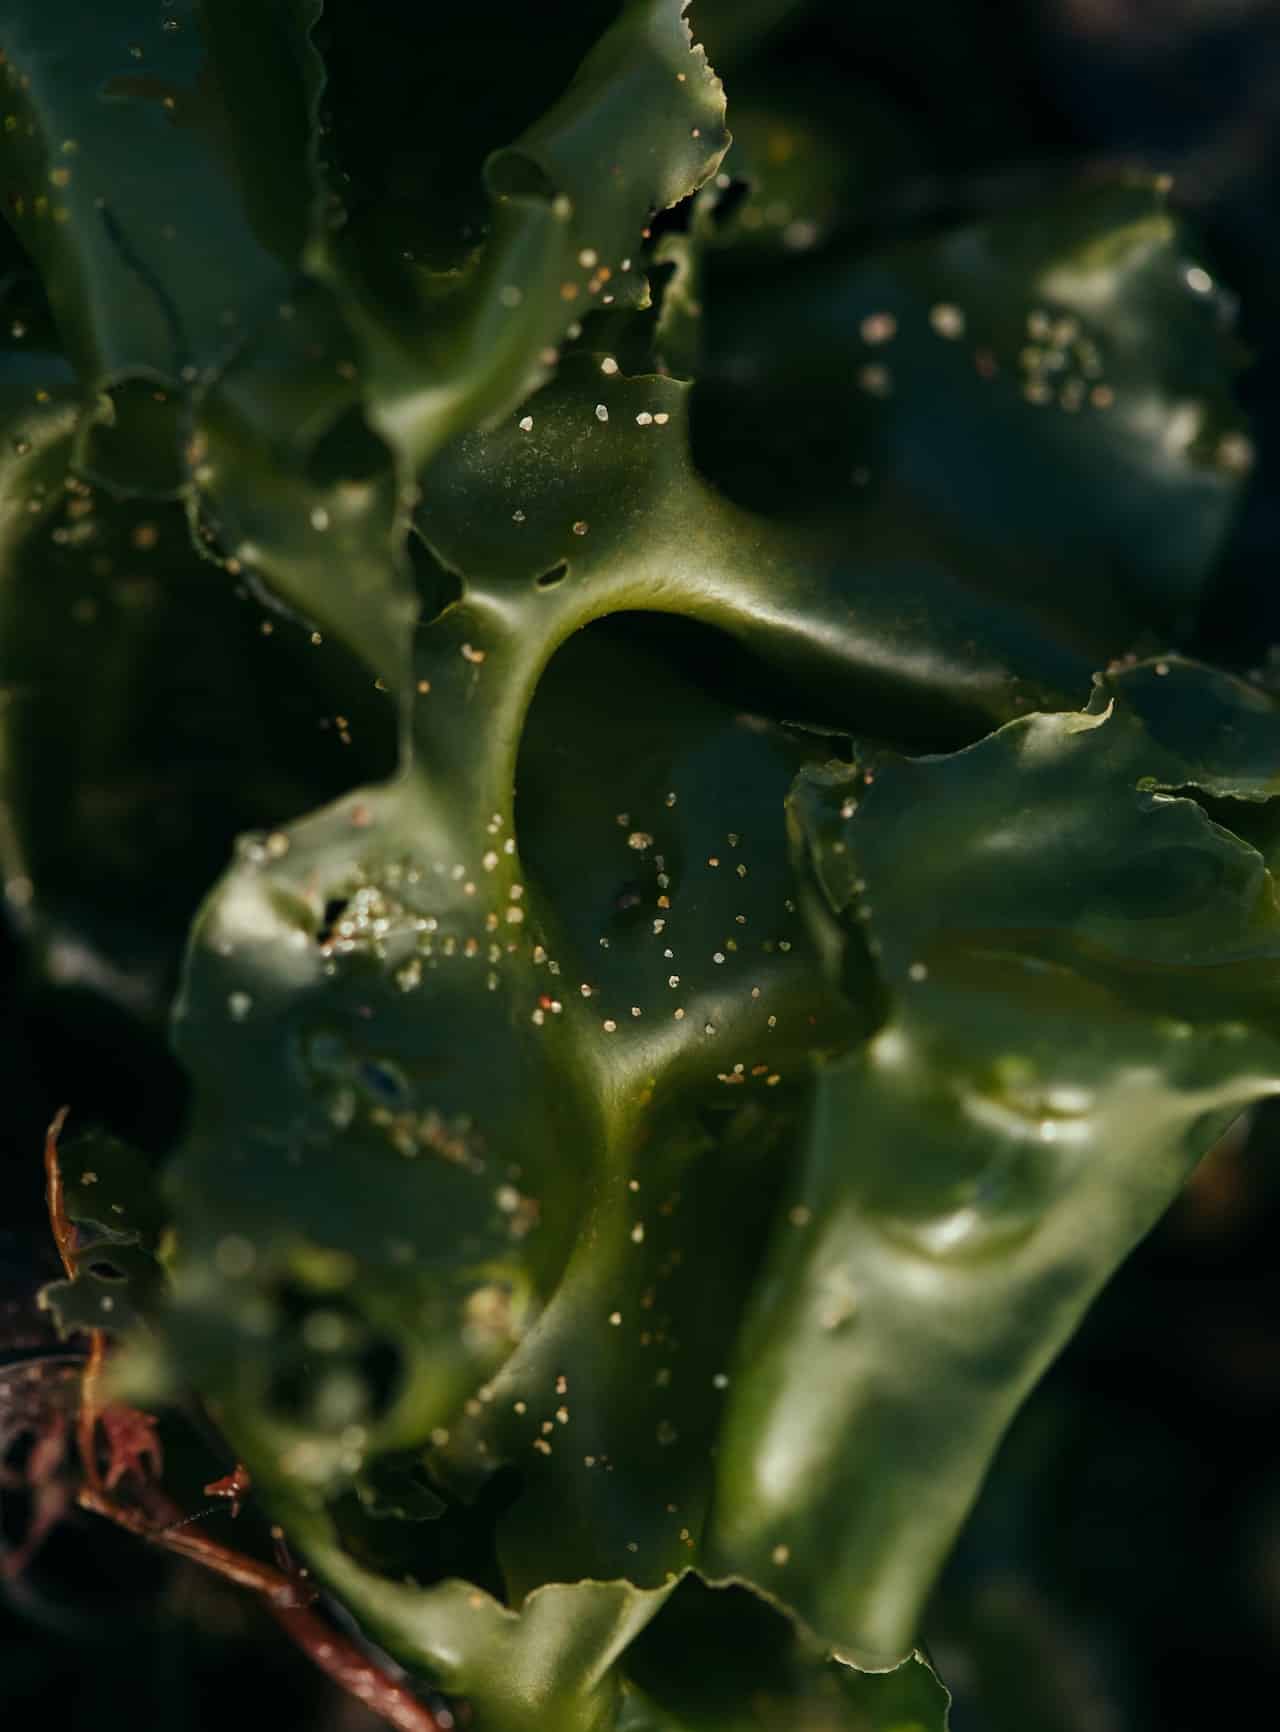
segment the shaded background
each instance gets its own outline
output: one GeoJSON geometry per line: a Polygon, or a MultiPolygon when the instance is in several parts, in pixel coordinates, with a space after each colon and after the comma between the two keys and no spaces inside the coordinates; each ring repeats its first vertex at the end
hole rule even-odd
{"type": "MultiPolygon", "coordinates": [[[[1280,1684],[1280,1284],[1272,1249],[1280,1224],[1280,1116],[1267,1110],[1212,1155],[1181,1202],[1105,1292],[1085,1328],[1017,1421],[935,1599],[926,1634],[956,1699],[955,1732],[1194,1732],[1222,1721],[1224,1693],[1262,1704],[1280,1684]]],[[[1240,378],[1258,457],[1238,524],[1212,583],[1201,624],[1201,650],[1239,669],[1269,665],[1280,622],[1272,565],[1280,542],[1275,471],[1280,458],[1280,9],[1269,0],[850,0],[787,6],[786,0],[694,0],[694,20],[734,99],[734,42],[751,28],[770,28],[770,77],[839,113],[847,141],[852,231],[869,245],[1029,203],[1068,172],[1132,163],[1175,175],[1175,202],[1199,224],[1206,261],[1239,301],[1239,329],[1249,365],[1240,378]]],[[[86,1521],[62,1529],[26,1578],[0,1595],[0,1699],[18,1727],[55,1717],[65,1732],[137,1727],[211,1732],[251,1706],[271,1724],[324,1732],[357,1732],[374,1724],[359,1707],[338,1698],[244,1597],[86,1521]]],[[[0,1240],[0,1319],[55,1268],[44,1230],[39,1157],[45,1123],[63,1099],[145,1149],[162,1150],[182,1120],[182,1081],[160,1042],[72,976],[56,987],[31,972],[10,933],[0,931],[0,1147],[5,1203],[0,1240]]],[[[400,17],[391,0],[332,0],[337,29],[400,17]]],[[[401,57],[413,81],[448,28],[428,6],[422,48],[401,57]]],[[[421,89],[407,84],[406,127],[421,89]]]]}

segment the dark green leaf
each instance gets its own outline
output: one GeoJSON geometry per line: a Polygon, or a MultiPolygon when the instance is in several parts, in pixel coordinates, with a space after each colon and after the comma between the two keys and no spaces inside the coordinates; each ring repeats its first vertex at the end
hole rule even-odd
{"type": "Polygon", "coordinates": [[[403,256],[358,222],[318,239],[310,251],[311,268],[338,291],[364,349],[364,383],[371,421],[413,472],[452,437],[482,419],[512,409],[544,376],[568,327],[598,306],[642,305],[648,295],[639,269],[645,226],[652,214],[683,199],[713,174],[728,144],[722,89],[683,19],[688,0],[627,0],[615,22],[591,48],[564,93],[515,140],[495,138],[485,168],[491,230],[484,246],[443,269],[403,256]]]}
{"type": "Polygon", "coordinates": [[[88,390],[103,390],[137,376],[177,385],[224,359],[258,319],[284,297],[309,224],[311,196],[306,168],[310,124],[288,6],[269,0],[249,11],[223,0],[174,0],[164,7],[132,0],[103,0],[87,12],[73,0],[13,0],[0,24],[6,116],[0,151],[9,210],[47,289],[63,337],[88,390]]]}
{"type": "Polygon", "coordinates": [[[1186,634],[1209,566],[1229,524],[1251,453],[1230,390],[1233,365],[1216,292],[1159,185],[1132,180],[1072,191],[1025,211],[869,256],[846,245],[763,269],[732,251],[707,258],[707,371],[694,403],[694,448],[700,462],[741,496],[782,511],[842,508],[849,533],[866,545],[907,525],[1054,633],[1104,661],[1148,635],[1155,650],[1186,634]]]}
{"type": "Polygon", "coordinates": [[[75,1277],[46,1285],[39,1300],[52,1313],[61,1333],[102,1329],[116,1335],[125,1334],[157,1307],[163,1279],[157,1255],[165,1219],[153,1170],[137,1152],[114,1137],[91,1131],[64,1142],[60,1157],[66,1215],[77,1229],[75,1277]]]}
{"type": "Polygon", "coordinates": [[[921,1655],[914,1655],[893,1672],[869,1674],[832,1660],[802,1636],[778,1611],[741,1589],[710,1589],[697,1577],[689,1575],[627,1653],[628,1674],[646,1693],[627,1702],[618,1732],[778,1732],[779,1728],[803,1728],[807,1732],[945,1732],[948,1696],[921,1655]]]}
{"type": "Polygon", "coordinates": [[[166,1015],[180,947],[197,903],[229,859],[237,833],[306,809],[346,785],[354,762],[373,771],[390,764],[395,742],[390,704],[339,641],[314,642],[304,629],[266,613],[213,564],[195,554],[183,505],[164,501],[120,501],[79,477],[71,464],[78,417],[75,389],[30,286],[15,280],[4,299],[11,344],[0,357],[0,722],[0,860],[11,908],[30,940],[38,972],[55,985],[87,988],[148,1019],[166,1015]]]}
{"type": "MultiPolygon", "coordinates": [[[[864,931],[892,998],[887,1023],[863,1051],[821,1074],[810,1142],[742,1335],[723,1435],[708,1566],[766,1584],[824,1637],[854,1657],[890,1659],[910,1646],[922,1598],[972,1499],[1008,1420],[1118,1262],[1159,1217],[1198,1158],[1244,1104],[1277,1091],[1280,909],[1262,858],[1187,800],[1151,790],[1147,770],[1168,777],[1170,759],[1129,694],[1145,695],[1146,668],[1103,685],[1089,713],[1026,717],[952,758],[871,760],[866,775],[798,784],[796,820],[822,856],[848,850],[855,874],[843,913],[864,931]],[[809,816],[841,800],[845,819],[838,834],[809,816]]],[[[1257,715],[1257,694],[1183,663],[1164,673],[1193,710],[1211,695],[1244,722],[1257,715]]]]}

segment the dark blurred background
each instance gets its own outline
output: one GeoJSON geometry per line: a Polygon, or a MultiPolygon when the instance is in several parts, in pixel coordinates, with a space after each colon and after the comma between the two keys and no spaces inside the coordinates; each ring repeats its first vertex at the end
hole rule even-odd
{"type": "MultiPolygon", "coordinates": [[[[1017,1421],[937,1595],[925,1635],[956,1698],[955,1732],[1192,1732],[1255,1716],[1280,1688],[1280,1194],[1280,1115],[1268,1110],[1224,1140],[1167,1218],[1105,1292],[1084,1329],[1017,1421]]],[[[1198,224],[1204,257],[1237,301],[1247,366],[1239,382],[1259,459],[1201,619],[1201,650],[1242,669],[1264,665],[1280,633],[1280,598],[1270,578],[1280,539],[1280,208],[1280,5],[1264,0],[846,0],[788,6],[785,0],[693,0],[694,24],[726,78],[733,120],[735,42],[762,31],[776,78],[846,112],[866,244],[1025,204],[1068,171],[1135,163],[1175,176],[1174,202],[1198,224]]],[[[313,1732],[360,1732],[373,1724],[359,1707],[335,1696],[246,1598],[87,1520],[62,1528],[21,1582],[0,1584],[0,1694],[10,1727],[55,1723],[66,1732],[138,1727],[213,1732],[250,1707],[270,1724],[313,1732]]],[[[182,1083],[160,1040],[76,980],[36,979],[11,934],[0,929],[0,1148],[5,1200],[0,1238],[0,1318],[13,1334],[23,1295],[56,1271],[44,1229],[40,1155],[44,1126],[63,1099],[145,1149],[161,1151],[182,1118],[182,1083]]],[[[449,37],[448,9],[423,7],[414,29],[438,42],[449,37]]],[[[407,11],[388,0],[334,1],[338,15],[407,11]]]]}

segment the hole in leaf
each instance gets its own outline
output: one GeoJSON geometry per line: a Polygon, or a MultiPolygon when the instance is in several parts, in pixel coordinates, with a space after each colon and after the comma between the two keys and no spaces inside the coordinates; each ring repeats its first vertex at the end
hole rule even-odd
{"type": "Polygon", "coordinates": [[[403,1370],[401,1353],[390,1341],[380,1340],[368,1346],[359,1357],[358,1368],[368,1395],[370,1417],[375,1420],[384,1416],[394,1404],[402,1381],[403,1370]]]}
{"type": "Polygon", "coordinates": [[[546,590],[556,587],[568,576],[569,566],[567,560],[562,560],[541,575],[535,581],[536,587],[541,590],[546,590]]]}
{"type": "MultiPolygon", "coordinates": [[[[661,1613],[639,1636],[627,1653],[627,1673],[681,1724],[704,1718],[743,1725],[758,1700],[794,1700],[796,1668],[803,1662],[796,1632],[783,1615],[745,1587],[712,1588],[695,1575],[683,1580],[661,1613]],[[687,1663],[690,1654],[698,1656],[696,1667],[687,1663]]],[[[825,1714],[813,1724],[828,1723],[825,1714]]],[[[832,1679],[839,1675],[831,1663],[832,1679]]]]}
{"type": "Polygon", "coordinates": [[[405,1081],[391,1065],[367,1059],[359,1065],[358,1072],[359,1080],[366,1089],[388,1103],[399,1103],[405,1099],[407,1092],[405,1081]]]}
{"type": "Polygon", "coordinates": [[[1175,797],[1192,799],[1210,820],[1255,848],[1270,862],[1274,856],[1280,825],[1280,811],[1275,800],[1256,801],[1211,794],[1193,784],[1160,790],[1175,797]]]}
{"type": "Polygon", "coordinates": [[[87,477],[119,493],[150,498],[173,498],[185,481],[181,449],[183,433],[183,401],[181,396],[151,377],[136,377],[122,381],[102,394],[95,411],[83,421],[77,436],[76,461],[87,477]]]}
{"type": "MultiPolygon", "coordinates": [[[[617,0],[577,0],[574,5],[531,6],[527,0],[491,0],[485,7],[448,8],[448,78],[438,80],[428,104],[422,102],[421,69],[439,59],[441,6],[368,5],[368,0],[326,0],[316,42],[325,60],[333,126],[325,141],[341,174],[346,202],[353,211],[376,205],[396,245],[422,257],[449,241],[461,241],[488,217],[483,168],[496,141],[518,139],[563,93],[567,68],[577,67],[620,10],[617,0]],[[433,188],[430,200],[421,197],[424,185],[433,188]]],[[[509,193],[504,152],[489,183],[500,195],[509,193]]]]}
{"type": "Polygon", "coordinates": [[[328,944],[348,905],[349,898],[329,898],[324,905],[322,922],[316,933],[316,942],[321,945],[328,944]]]}
{"type": "Polygon", "coordinates": [[[570,639],[553,660],[543,683],[549,697],[564,684],[573,687],[577,666],[590,667],[601,653],[634,656],[639,666],[663,666],[716,701],[749,713],[766,714],[820,728],[829,723],[826,708],[816,700],[814,690],[761,659],[729,634],[713,626],[666,613],[624,612],[593,623],[570,639]]]}
{"type": "Polygon", "coordinates": [[[430,1530],[431,1574],[438,1579],[454,1575],[473,1582],[504,1603],[508,1598],[496,1548],[496,1536],[501,1518],[515,1505],[525,1487],[524,1475],[510,1463],[498,1468],[469,1503],[458,1499],[431,1472],[428,1464],[420,1464],[414,1472],[425,1488],[438,1494],[448,1506],[430,1530]]]}
{"type": "Polygon", "coordinates": [[[376,1521],[393,1520],[414,1523],[436,1520],[448,1505],[431,1487],[413,1456],[384,1456],[369,1464],[356,1484],[356,1491],[363,1509],[376,1521]]]}
{"type": "Polygon", "coordinates": [[[98,1279],[113,1282],[124,1282],[127,1278],[124,1272],[119,1269],[116,1265],[104,1259],[96,1259],[87,1265],[89,1273],[98,1279]]]}
{"type": "Polygon", "coordinates": [[[355,405],[342,414],[314,445],[306,463],[307,481],[319,491],[326,492],[345,482],[366,482],[388,472],[392,465],[391,455],[386,445],[369,425],[361,409],[355,405]]]}
{"type": "Polygon", "coordinates": [[[353,1493],[333,1504],[348,1539],[366,1564],[393,1578],[411,1572],[424,1586],[450,1577],[463,1579],[506,1603],[509,1597],[495,1549],[501,1519],[525,1489],[523,1474],[510,1464],[498,1468],[471,1499],[462,1499],[442,1480],[435,1479],[428,1464],[402,1455],[382,1458],[366,1470],[366,1482],[377,1482],[390,1475],[397,1491],[417,1497],[430,1512],[429,1519],[387,1519],[385,1510],[381,1518],[353,1493]]]}
{"type": "Polygon", "coordinates": [[[518,151],[508,150],[493,158],[487,168],[488,183],[494,195],[501,198],[536,198],[550,203],[557,194],[555,184],[542,168],[531,158],[518,151]]]}
{"type": "Polygon", "coordinates": [[[407,553],[415,586],[421,602],[421,625],[429,624],[462,596],[463,586],[461,577],[440,562],[417,530],[411,530],[407,539],[407,553]]]}

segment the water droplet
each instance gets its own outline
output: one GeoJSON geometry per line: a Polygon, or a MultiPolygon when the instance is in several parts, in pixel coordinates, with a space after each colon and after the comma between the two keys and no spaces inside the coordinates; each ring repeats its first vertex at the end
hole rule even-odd
{"type": "Polygon", "coordinates": [[[965,315],[959,307],[949,303],[938,303],[930,310],[930,323],[936,334],[950,340],[956,340],[963,336],[965,331],[965,315]]]}
{"type": "Polygon", "coordinates": [[[783,230],[782,237],[783,245],[787,250],[796,252],[809,250],[817,243],[820,232],[818,224],[811,219],[797,218],[787,223],[783,230]]]}
{"type": "Polygon", "coordinates": [[[1252,468],[1254,460],[1254,448],[1252,443],[1243,433],[1231,433],[1223,436],[1217,447],[1217,461],[1222,468],[1235,473],[1244,473],[1252,468]]]}

